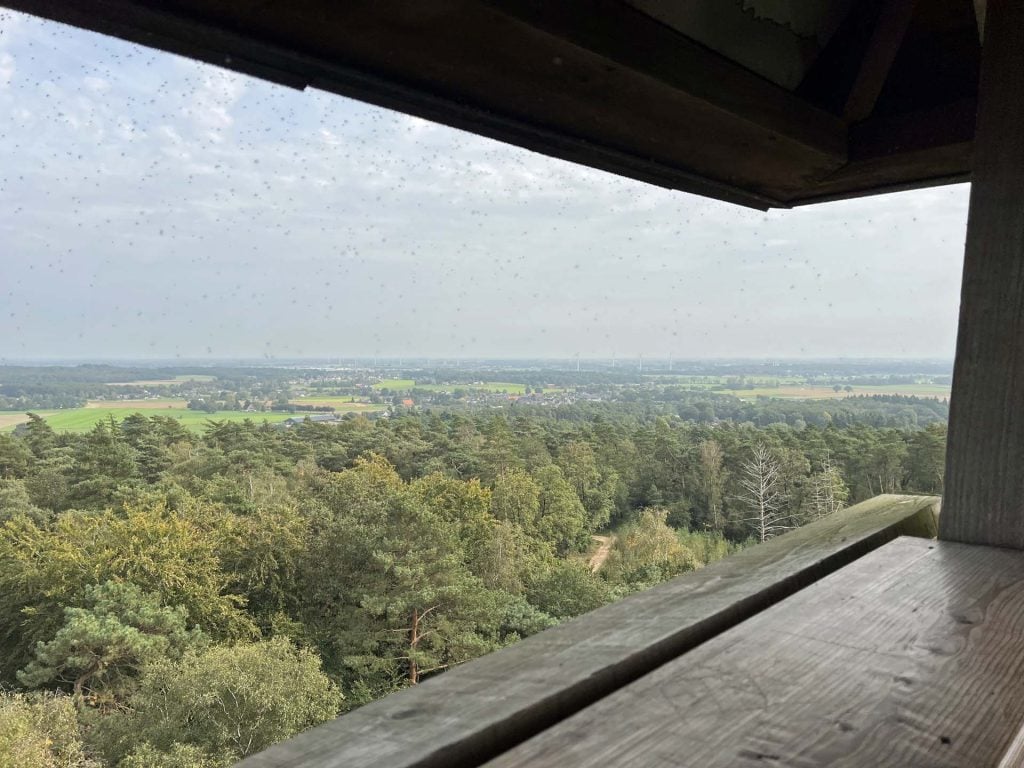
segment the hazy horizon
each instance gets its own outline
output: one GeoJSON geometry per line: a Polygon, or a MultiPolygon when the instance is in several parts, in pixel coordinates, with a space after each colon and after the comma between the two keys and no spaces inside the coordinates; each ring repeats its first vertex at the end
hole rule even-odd
{"type": "Polygon", "coordinates": [[[0,180],[0,360],[249,360],[353,358],[514,359],[719,359],[951,359],[954,351],[968,186],[961,185],[764,213],[633,182],[315,90],[295,91],[134,45],[11,12],[0,12],[0,153],[5,165],[0,180]]]}
{"type": "MultiPolygon", "coordinates": [[[[172,365],[182,365],[190,363],[226,363],[290,361],[307,361],[326,362],[340,360],[378,360],[382,362],[409,361],[414,362],[456,360],[495,361],[513,362],[518,361],[571,361],[575,364],[576,356],[549,356],[535,355],[509,356],[480,354],[459,357],[451,355],[430,356],[418,355],[397,356],[381,355],[322,355],[290,356],[278,358],[236,356],[196,357],[124,356],[120,357],[80,356],[62,356],[11,358],[0,357],[0,365],[15,365],[22,362],[49,362],[62,361],[81,364],[154,363],[166,363],[172,365]]],[[[928,362],[953,364],[953,357],[905,356],[882,356],[872,355],[854,356],[828,355],[806,357],[763,356],[646,356],[612,356],[578,357],[581,361],[600,362],[658,361],[693,362],[798,362],[879,361],[928,362]]]]}

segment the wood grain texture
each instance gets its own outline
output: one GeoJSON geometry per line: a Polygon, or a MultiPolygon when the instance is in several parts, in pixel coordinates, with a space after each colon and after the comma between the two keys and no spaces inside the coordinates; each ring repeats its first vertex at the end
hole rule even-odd
{"type": "Polygon", "coordinates": [[[1024,552],[901,537],[642,678],[488,764],[489,768],[564,768],[646,766],[740,767],[744,766],[857,767],[997,768],[1014,748],[1024,719],[1024,552]]]}
{"type": "Polygon", "coordinates": [[[351,768],[386,765],[395,768],[455,768],[479,764],[537,733],[833,571],[902,534],[935,536],[938,501],[936,497],[880,496],[836,514],[564,624],[369,705],[241,762],[244,768],[299,766],[306,768],[351,768]]]}
{"type": "Polygon", "coordinates": [[[968,222],[957,349],[952,388],[945,483],[945,509],[940,532],[943,539],[1024,549],[1024,308],[1024,25],[1024,4],[1018,0],[993,0],[987,3],[972,186],[968,222]]]}
{"type": "Polygon", "coordinates": [[[846,124],[838,117],[812,106],[794,94],[684,36],[646,14],[616,0],[589,0],[581,4],[552,3],[545,0],[485,0],[488,4],[543,31],[651,78],[727,113],[769,130],[776,136],[776,141],[794,142],[839,165],[846,156],[846,124]]]}
{"type": "Polygon", "coordinates": [[[852,160],[818,184],[813,194],[788,201],[795,207],[877,194],[883,192],[895,192],[971,181],[970,171],[973,147],[971,141],[917,150],[909,150],[878,157],[852,160]]]}

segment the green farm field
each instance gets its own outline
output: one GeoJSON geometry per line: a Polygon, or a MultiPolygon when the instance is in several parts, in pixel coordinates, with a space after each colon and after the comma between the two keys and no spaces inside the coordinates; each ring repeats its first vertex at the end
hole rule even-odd
{"type": "Polygon", "coordinates": [[[142,411],[176,409],[186,409],[188,401],[178,398],[154,398],[148,399],[106,400],[91,400],[87,402],[85,408],[117,409],[133,411],[142,411]]]}
{"type": "MultiPolygon", "coordinates": [[[[280,412],[266,413],[249,413],[237,411],[221,411],[210,413],[179,408],[140,408],[134,411],[123,407],[107,408],[95,407],[35,412],[41,417],[57,432],[88,432],[98,423],[112,417],[119,421],[133,413],[138,413],[148,416],[167,416],[177,419],[183,426],[192,431],[201,432],[209,421],[220,421],[241,422],[248,419],[256,423],[267,421],[271,423],[280,422],[292,417],[305,414],[280,412]]],[[[20,423],[27,421],[26,415],[22,412],[0,411],[0,432],[10,432],[20,423]]]]}
{"type": "Polygon", "coordinates": [[[407,390],[415,386],[415,381],[410,379],[385,379],[371,386],[374,389],[407,390]]]}

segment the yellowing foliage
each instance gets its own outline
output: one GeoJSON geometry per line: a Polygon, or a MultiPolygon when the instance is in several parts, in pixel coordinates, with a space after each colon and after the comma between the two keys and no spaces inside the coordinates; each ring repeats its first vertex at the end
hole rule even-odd
{"type": "Polygon", "coordinates": [[[21,615],[24,620],[7,630],[0,641],[23,652],[6,654],[2,665],[17,669],[28,662],[23,653],[54,634],[63,620],[63,607],[79,605],[88,586],[111,581],[129,581],[143,591],[158,596],[163,604],[186,608],[189,625],[197,625],[214,638],[250,638],[258,634],[250,618],[241,610],[243,599],[227,591],[228,577],[222,569],[218,549],[223,540],[223,526],[213,510],[201,508],[173,512],[161,503],[145,506],[127,506],[117,511],[61,513],[50,525],[39,525],[22,516],[0,526],[0,608],[6,616],[21,615]]]}

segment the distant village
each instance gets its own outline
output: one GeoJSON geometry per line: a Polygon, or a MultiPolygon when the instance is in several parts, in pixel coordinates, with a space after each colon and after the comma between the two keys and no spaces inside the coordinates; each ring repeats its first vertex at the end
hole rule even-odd
{"type": "Polygon", "coordinates": [[[457,411],[555,409],[576,406],[621,406],[639,413],[652,406],[675,418],[713,424],[722,419],[769,423],[782,421],[798,428],[809,423],[823,425],[852,418],[851,413],[874,412],[882,422],[912,425],[942,417],[948,404],[950,375],[946,369],[930,363],[872,365],[840,361],[828,363],[791,363],[787,367],[704,363],[680,371],[615,368],[584,370],[541,366],[464,368],[374,366],[324,367],[205,366],[156,368],[104,366],[8,368],[6,388],[0,388],[0,430],[24,431],[31,411],[59,430],[84,431],[101,421],[120,420],[134,413],[174,418],[196,431],[212,422],[264,421],[283,431],[307,423],[330,425],[357,418],[376,420],[432,411],[457,411]]]}

